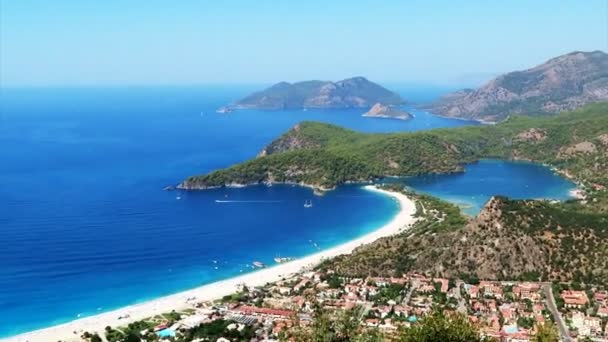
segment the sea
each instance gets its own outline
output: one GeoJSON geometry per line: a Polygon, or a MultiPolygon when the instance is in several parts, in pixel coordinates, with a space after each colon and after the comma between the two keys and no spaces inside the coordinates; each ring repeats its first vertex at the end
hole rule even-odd
{"type": "MultiPolygon", "coordinates": [[[[398,211],[398,204],[391,198],[361,189],[360,185],[343,186],[323,196],[315,196],[310,189],[289,185],[259,186],[191,192],[162,190],[189,176],[204,173],[252,158],[267,144],[300,121],[311,120],[333,123],[363,132],[393,132],[476,125],[476,122],[443,118],[417,109],[412,104],[428,102],[450,89],[412,85],[390,85],[413,103],[406,106],[416,117],[409,121],[361,117],[362,110],[307,110],[269,112],[246,110],[220,115],[214,110],[243,96],[263,85],[209,85],[201,86],[160,86],[0,89],[0,323],[0,337],[6,337],[156,298],[251,271],[254,260],[271,266],[275,257],[302,257],[363,235],[389,222],[398,211]],[[308,200],[314,205],[310,208],[303,207],[308,200]]],[[[487,160],[466,166],[466,173],[406,178],[403,183],[418,191],[430,193],[460,205],[469,214],[474,215],[490,196],[498,194],[521,198],[567,199],[574,184],[535,164],[487,160]]]]}

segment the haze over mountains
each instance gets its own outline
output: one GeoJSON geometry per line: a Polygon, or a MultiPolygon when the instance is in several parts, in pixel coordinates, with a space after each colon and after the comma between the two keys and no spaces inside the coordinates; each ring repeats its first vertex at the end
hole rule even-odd
{"type": "Polygon", "coordinates": [[[503,120],[510,114],[526,114],[535,115],[552,114],[575,109],[590,103],[608,100],[608,54],[601,51],[585,52],[577,51],[551,59],[547,62],[527,70],[511,72],[498,77],[476,90],[468,89],[448,94],[433,104],[428,108],[433,112],[445,116],[496,122],[503,120]]]}

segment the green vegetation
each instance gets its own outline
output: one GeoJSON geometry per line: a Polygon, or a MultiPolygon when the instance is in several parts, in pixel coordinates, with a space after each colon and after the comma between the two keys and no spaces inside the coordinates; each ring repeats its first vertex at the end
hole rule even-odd
{"type": "Polygon", "coordinates": [[[186,331],[183,338],[183,341],[190,341],[194,339],[203,339],[211,341],[216,341],[218,338],[223,337],[233,341],[250,341],[255,335],[255,330],[253,326],[245,326],[242,330],[228,328],[233,322],[221,319],[219,319],[211,322],[202,324],[196,328],[186,331]]]}
{"type": "Polygon", "coordinates": [[[300,109],[309,107],[318,108],[339,108],[368,107],[378,102],[389,105],[400,104],[404,102],[399,95],[388,90],[381,86],[362,77],[355,77],[333,83],[328,81],[304,81],[291,84],[286,82],[278,83],[264,90],[252,94],[236,103],[237,107],[254,108],[269,110],[286,109],[300,109]]]}
{"type": "MultiPolygon", "coordinates": [[[[283,333],[282,341],[288,341],[290,337],[299,342],[316,342],[320,341],[327,342],[379,342],[388,341],[411,342],[479,342],[492,341],[492,339],[482,338],[477,327],[471,324],[466,316],[459,314],[445,315],[442,311],[437,310],[409,328],[404,328],[389,335],[382,335],[376,328],[362,328],[358,323],[362,313],[361,307],[353,310],[341,311],[333,316],[330,312],[321,311],[317,313],[310,327],[296,327],[291,331],[283,333]]],[[[539,326],[538,332],[531,339],[536,342],[558,342],[556,329],[549,323],[539,326]]]]}
{"type": "Polygon", "coordinates": [[[433,197],[404,190],[403,187],[395,184],[384,188],[393,191],[401,191],[416,202],[417,208],[415,216],[419,219],[406,231],[400,234],[380,239],[368,245],[357,248],[352,254],[339,256],[326,261],[319,266],[320,269],[332,269],[345,276],[363,277],[368,275],[375,276],[400,276],[416,268],[416,260],[411,256],[416,254],[416,249],[423,245],[413,244],[408,242],[426,236],[434,236],[438,233],[447,233],[462,229],[467,222],[467,218],[463,216],[458,207],[448,202],[433,197]]]}
{"type": "Polygon", "coordinates": [[[546,322],[543,324],[538,326],[536,334],[531,337],[531,342],[555,342],[559,341],[559,338],[557,330],[554,325],[550,322],[546,322]]]}
{"type": "MultiPolygon", "coordinates": [[[[605,171],[608,167],[608,102],[588,106],[580,110],[551,117],[513,117],[502,123],[490,126],[475,126],[407,133],[381,134],[364,134],[327,124],[311,122],[303,122],[270,144],[265,150],[262,156],[241,164],[205,175],[190,177],[179,186],[188,189],[199,189],[222,186],[233,183],[254,184],[266,182],[283,183],[299,183],[321,188],[330,188],[349,182],[366,182],[389,176],[408,176],[429,173],[462,172],[464,164],[487,158],[528,160],[551,165],[567,173],[574,179],[590,189],[595,185],[608,186],[608,175],[605,171]]],[[[598,207],[607,210],[605,191],[591,192],[591,203],[599,203],[598,207]]]]}
{"type": "MultiPolygon", "coordinates": [[[[181,330],[177,337],[171,339],[172,341],[181,342],[191,341],[197,339],[202,339],[206,341],[215,341],[222,337],[230,339],[232,341],[250,341],[255,335],[256,326],[248,325],[241,328],[243,329],[236,329],[234,322],[222,319],[218,319],[207,323],[204,323],[195,328],[187,330],[181,330]]],[[[114,329],[109,326],[105,328],[105,333],[106,339],[110,342],[129,342],[152,341],[159,341],[160,339],[151,329],[159,323],[150,319],[131,323],[127,326],[114,329]],[[140,332],[146,330],[149,332],[142,336],[140,332]]],[[[102,341],[98,335],[92,335],[88,332],[83,334],[84,339],[90,339],[91,342],[102,341]]],[[[179,314],[173,312],[161,315],[176,318],[179,314]]]]}
{"type": "Polygon", "coordinates": [[[451,317],[447,317],[441,311],[435,311],[432,315],[424,317],[420,324],[416,324],[409,329],[402,331],[399,342],[429,342],[434,341],[457,342],[472,342],[491,341],[480,337],[479,331],[469,322],[466,316],[456,314],[451,317]]]}
{"type": "Polygon", "coordinates": [[[550,254],[547,258],[547,269],[536,273],[536,278],[551,279],[574,280],[573,288],[581,287],[576,282],[589,283],[597,282],[604,283],[608,282],[608,214],[591,212],[584,206],[577,202],[551,203],[544,201],[518,201],[500,198],[502,214],[501,218],[506,226],[515,228],[546,246],[551,246],[550,254]]]}
{"type": "Polygon", "coordinates": [[[318,310],[310,327],[305,327],[297,326],[281,334],[281,341],[287,341],[292,340],[300,342],[378,342],[386,341],[381,333],[376,329],[365,329],[361,327],[360,322],[363,314],[363,310],[360,306],[350,310],[342,310],[334,314],[322,310],[318,310]]]}
{"type": "MultiPolygon", "coordinates": [[[[343,276],[363,277],[368,276],[398,276],[410,272],[420,272],[430,276],[450,278],[456,277],[472,284],[478,283],[479,279],[547,281],[552,280],[602,284],[608,282],[608,214],[592,212],[586,206],[576,202],[552,203],[547,201],[513,200],[502,197],[493,198],[476,218],[465,219],[453,206],[442,201],[407,192],[408,196],[417,200],[419,220],[403,233],[380,239],[356,249],[349,255],[338,256],[318,266],[323,270],[332,270],[343,276]]],[[[558,294],[560,289],[553,289],[558,294]]]]}

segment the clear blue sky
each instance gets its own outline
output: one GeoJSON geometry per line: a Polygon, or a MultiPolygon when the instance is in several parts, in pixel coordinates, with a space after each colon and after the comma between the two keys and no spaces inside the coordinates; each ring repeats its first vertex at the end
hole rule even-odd
{"type": "Polygon", "coordinates": [[[428,1],[252,0],[248,1],[224,0],[131,0],[0,0],[0,79],[2,86],[27,85],[178,84],[207,83],[251,83],[316,79],[338,79],[360,74],[379,81],[421,82],[450,84],[532,66],[555,56],[575,50],[608,50],[608,0],[548,0],[470,1],[462,0],[428,1]]]}

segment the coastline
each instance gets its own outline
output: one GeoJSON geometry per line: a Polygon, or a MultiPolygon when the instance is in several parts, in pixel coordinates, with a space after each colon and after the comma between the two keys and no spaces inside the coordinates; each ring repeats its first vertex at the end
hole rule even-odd
{"type": "Polygon", "coordinates": [[[197,302],[215,300],[237,291],[238,285],[245,284],[249,287],[261,286],[267,283],[277,281],[313,267],[326,259],[344,254],[348,254],[361,245],[373,242],[379,238],[396,234],[413,223],[416,210],[415,203],[403,194],[379,189],[371,185],[366,185],[363,189],[380,193],[391,197],[399,202],[400,209],[390,222],[367,234],[339,245],[296,260],[266,268],[228,279],[212,283],[164,297],[79,319],[66,323],[0,339],[1,342],[16,342],[81,341],[80,336],[84,331],[103,333],[106,326],[117,327],[161,313],[187,308],[192,306],[186,302],[188,298],[195,297],[197,302]],[[128,319],[118,319],[118,316],[130,315],[128,319]]]}

